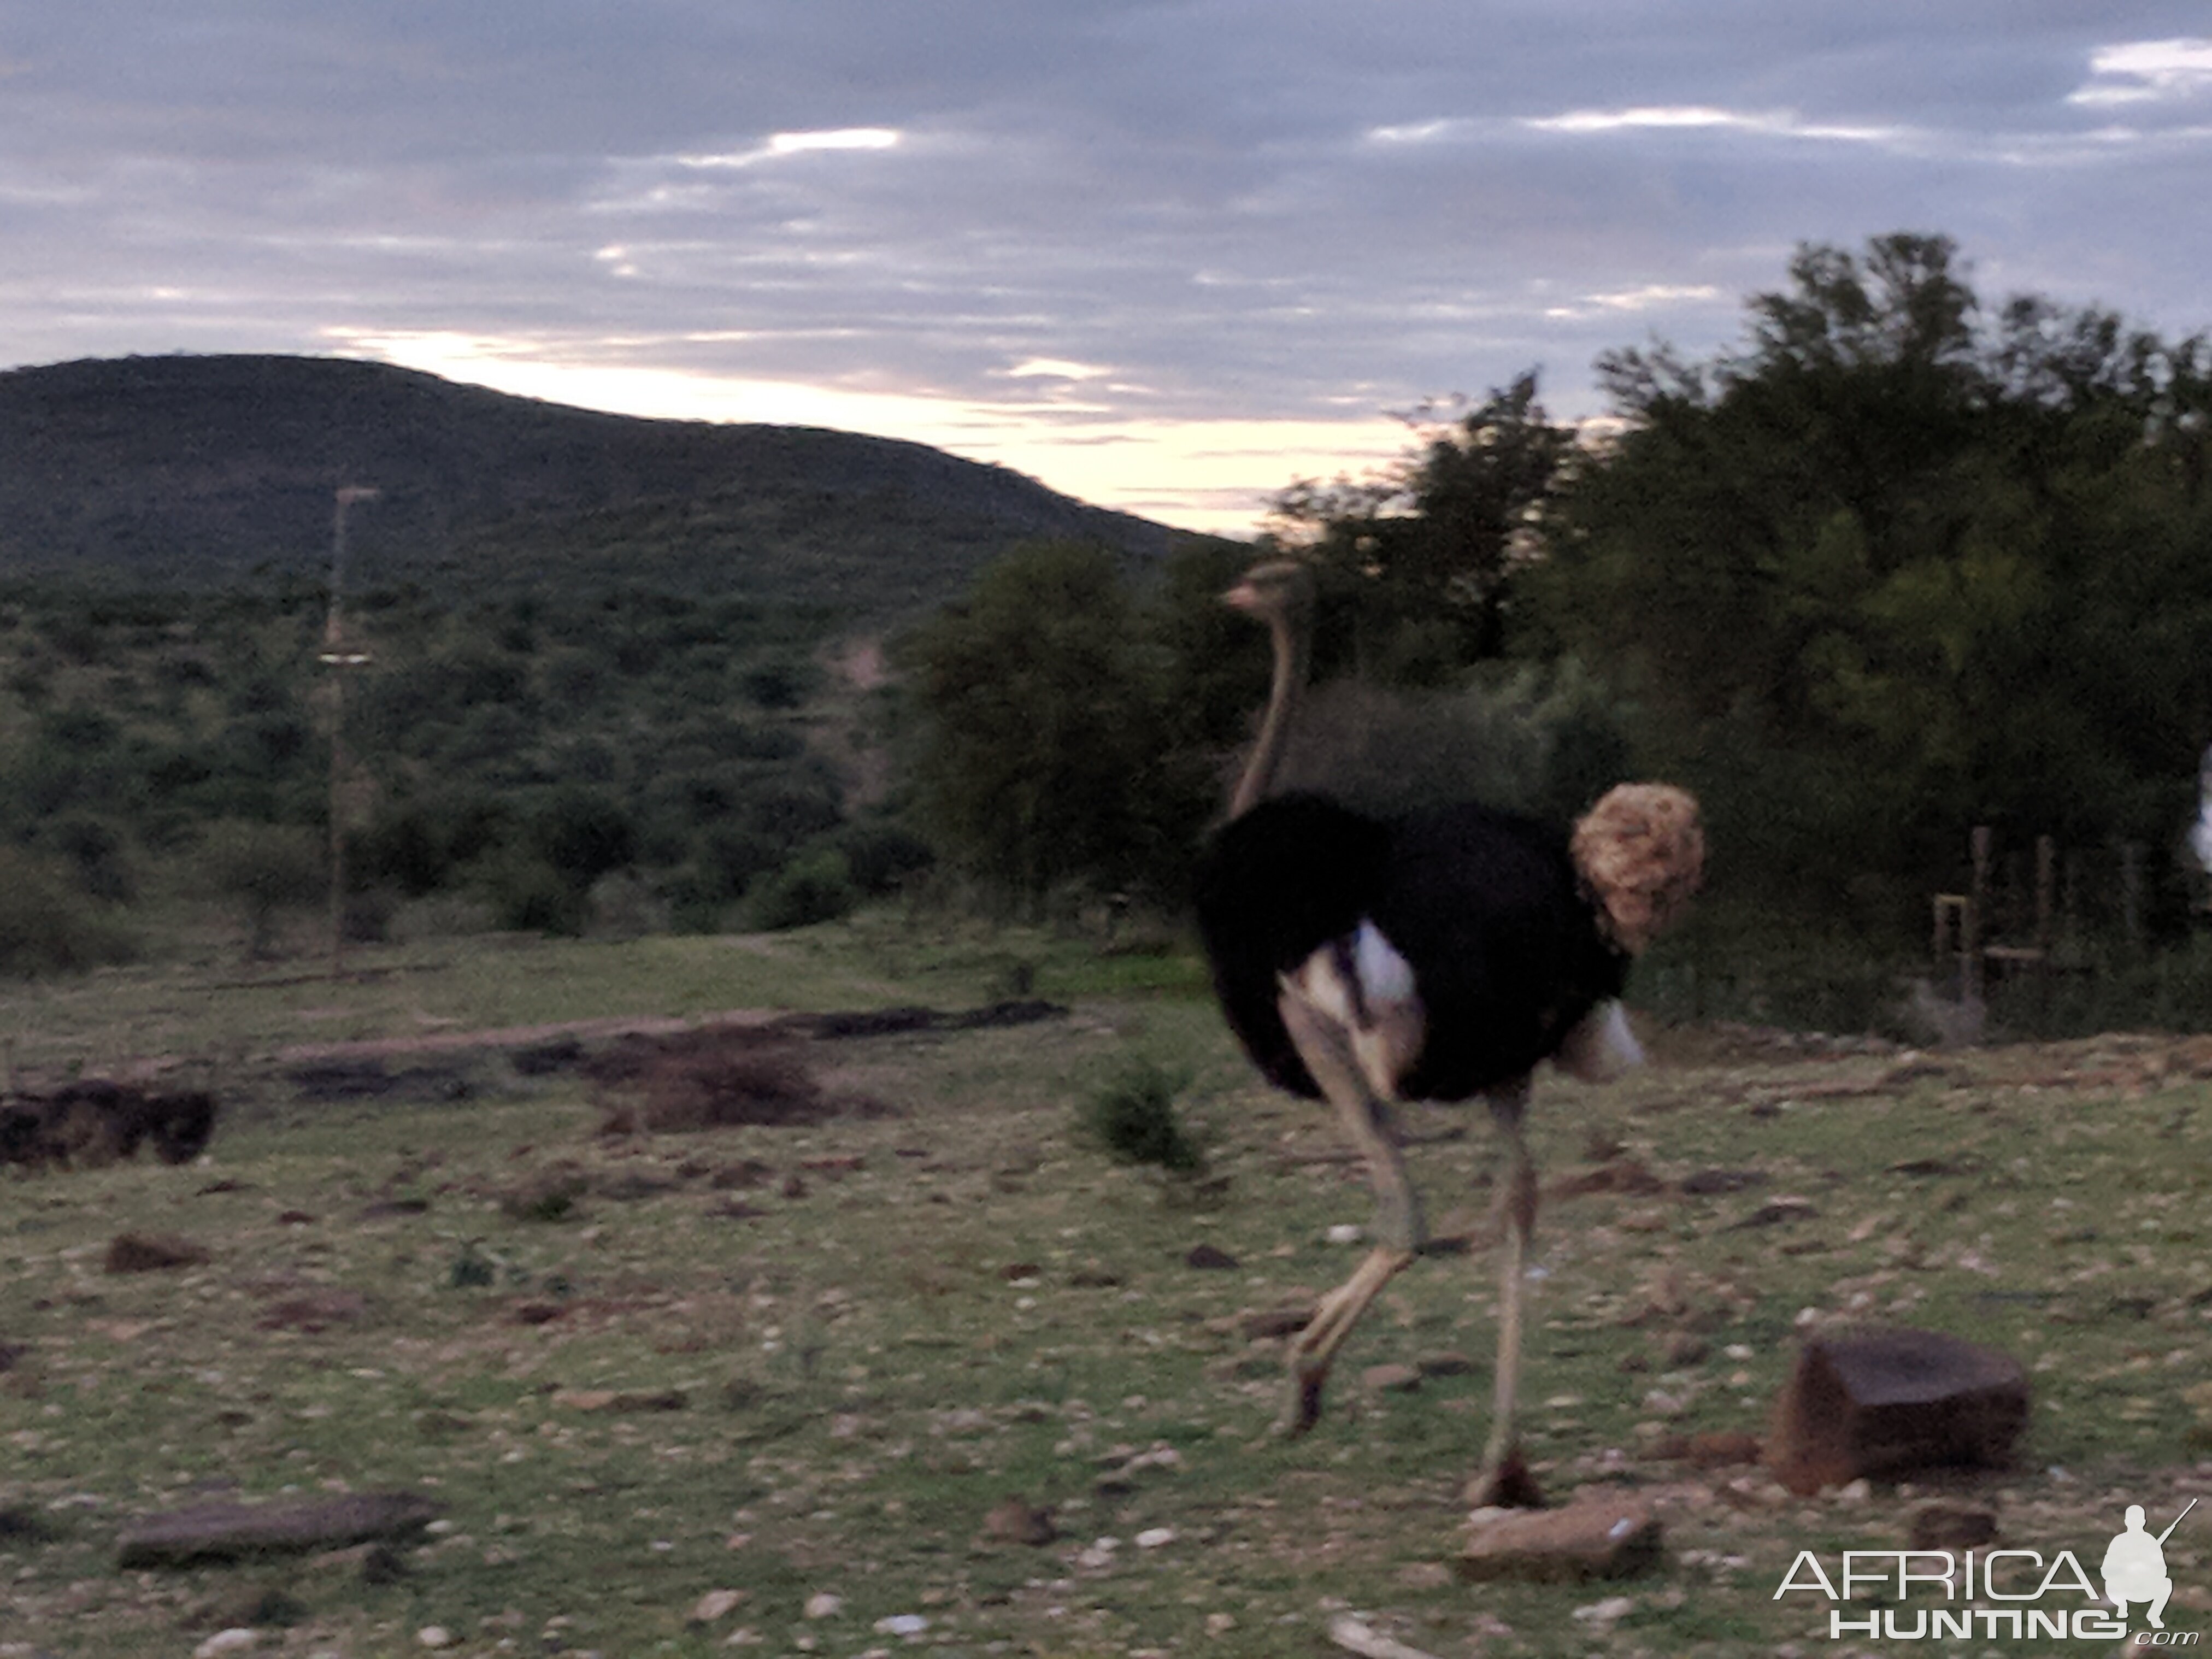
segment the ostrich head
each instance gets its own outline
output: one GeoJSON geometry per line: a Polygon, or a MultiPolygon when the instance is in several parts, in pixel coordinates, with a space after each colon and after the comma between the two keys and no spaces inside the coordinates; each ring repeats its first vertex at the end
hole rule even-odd
{"type": "Polygon", "coordinates": [[[1697,801],[1686,791],[1664,784],[1623,784],[1609,791],[1576,823],[1571,842],[1572,860],[1601,909],[1615,944],[1632,955],[1642,953],[1657,935],[1682,918],[1704,876],[1705,841],[1697,801]]]}
{"type": "Polygon", "coordinates": [[[1301,623],[1311,608],[1316,586],[1309,568],[1292,560],[1270,560],[1250,568],[1237,584],[1222,595],[1224,602],[1269,625],[1301,623]]]}

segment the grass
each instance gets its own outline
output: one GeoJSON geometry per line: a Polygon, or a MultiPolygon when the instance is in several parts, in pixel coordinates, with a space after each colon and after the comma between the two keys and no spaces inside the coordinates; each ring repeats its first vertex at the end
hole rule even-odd
{"type": "MultiPolygon", "coordinates": [[[[1487,1254],[1424,1260],[1387,1290],[1346,1352],[1321,1428],[1293,1446],[1264,1443],[1281,1355],[1239,1321],[1335,1283],[1357,1255],[1328,1233],[1370,1209],[1323,1115],[1259,1086],[1200,996],[1111,987],[1127,966],[1066,941],[882,914],[772,939],[465,944],[362,959],[371,975],[340,987],[276,972],[234,987],[143,969],[17,993],[7,1001],[21,1066],[105,1065],[149,1052],[221,1056],[230,1111],[205,1161],[0,1180],[0,1443],[1,1573],[0,1652],[173,1659],[225,1624],[262,1621],[264,1650],[380,1659],[440,1626],[458,1653],[879,1653],[1270,1656],[1321,1651],[1328,1616],[1348,1607],[1429,1654],[1764,1653],[1826,1638],[1826,1605],[1772,1596],[1796,1551],[1901,1547],[1911,1503],[1938,1490],[1995,1504],[2008,1545],[2099,1555],[2131,1501],[2162,1522],[2212,1480],[2207,1200],[2212,1194],[2212,1048],[2150,1037],[2012,1048],[1906,1064],[1891,1052],[1662,1033],[1659,1064],[1616,1085],[1539,1085],[1532,1138],[1547,1176],[1573,1175],[1599,1155],[1643,1161],[1667,1189],[1554,1197],[1540,1219],[1528,1374],[1528,1449],[1554,1497],[1601,1479],[1639,1486],[1666,1519],[1668,1564],[1619,1586],[1461,1585],[1452,1576],[1462,1480],[1486,1429],[1494,1282],[1487,1254]],[[821,1042],[810,1052],[825,1085],[893,1103],[902,1115],[610,1140],[580,1080],[471,1060],[466,1099],[306,1100],[280,1056],[291,1044],[626,1013],[985,1001],[1013,969],[1073,1012],[1046,1025],[821,1042]],[[2031,1369],[2037,1405],[2021,1467],[1801,1501],[1747,1468],[1698,1472],[1654,1453],[1668,1435],[1759,1427],[1804,1328],[1850,1317],[1905,1320],[2004,1346],[2031,1369]],[[445,1525],[390,1582],[369,1582],[358,1561],[118,1572],[112,1544],[125,1519],[216,1492],[254,1498],[337,1489],[426,1491],[450,1505],[445,1525]],[[1206,1137],[1217,1191],[1113,1162],[1078,1129],[1079,1107],[1136,1054],[1191,1081],[1177,1104],[1206,1137]],[[124,1227],[186,1234],[213,1250],[205,1266],[113,1278],[100,1271],[106,1241],[124,1227]],[[1061,1536],[1044,1547],[992,1541],[985,1519],[1011,1492],[1054,1510],[1061,1536]],[[1458,1354],[1474,1364],[1405,1395],[1367,1392],[1364,1366],[1458,1354]],[[689,1617],[717,1589],[744,1599],[702,1626],[689,1617]],[[1238,1265],[1188,1266],[1202,1243],[1238,1265]]],[[[1497,1152],[1480,1113],[1413,1108],[1412,1161],[1439,1232],[1481,1228],[1497,1152]]],[[[2191,1522],[2166,1546],[2176,1630],[2212,1625],[2212,1546],[2191,1522]]]]}

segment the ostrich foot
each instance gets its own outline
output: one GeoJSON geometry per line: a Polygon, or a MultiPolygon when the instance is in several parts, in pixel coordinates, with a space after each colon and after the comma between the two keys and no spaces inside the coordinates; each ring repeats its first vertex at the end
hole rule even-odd
{"type": "Polygon", "coordinates": [[[1270,1427],[1269,1438],[1278,1441],[1290,1441],[1302,1437],[1316,1425],[1320,1419],[1325,1374],[1309,1376],[1293,1374],[1281,1414],[1270,1427]]]}
{"type": "Polygon", "coordinates": [[[1463,1491],[1464,1500],[1469,1508],[1542,1509],[1546,1501],[1517,1445],[1510,1448],[1496,1463],[1489,1464],[1469,1479],[1463,1491]]]}

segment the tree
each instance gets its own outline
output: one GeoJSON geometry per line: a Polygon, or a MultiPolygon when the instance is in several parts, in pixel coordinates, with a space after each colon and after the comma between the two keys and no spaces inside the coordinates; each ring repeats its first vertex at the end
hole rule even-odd
{"type": "Polygon", "coordinates": [[[1707,365],[1686,364],[1667,349],[1610,356],[1600,365],[1629,429],[1573,477],[1551,525],[1548,559],[1526,583],[1544,649],[1574,649],[1628,676],[1645,703],[1653,760],[1702,787],[1738,878],[1760,872],[1792,894],[1841,892],[1855,876],[1887,874],[1900,897],[1949,869],[1965,824],[1985,821],[2090,844],[2114,836],[2160,842],[2179,818],[2212,719],[2212,501],[2205,488],[2211,351],[2201,337],[2168,345],[2104,313],[2017,299],[1989,318],[1942,237],[1879,238],[1862,254],[1807,246],[1790,263],[1791,287],[1752,299],[1747,347],[1707,365]]]}
{"type": "Polygon", "coordinates": [[[1279,538],[1303,546],[1332,576],[1331,610],[1348,598],[1361,614],[1360,666],[1376,678],[1437,681],[1466,663],[1498,657],[1506,647],[1516,578],[1535,555],[1542,513],[1575,451],[1571,429],[1553,425],[1537,399],[1537,375],[1531,370],[1456,419],[1442,420],[1434,404],[1405,417],[1419,437],[1418,447],[1393,466],[1359,482],[1298,480],[1273,499],[1272,514],[1279,538]]]}
{"type": "Polygon", "coordinates": [[[905,645],[927,729],[916,766],[921,811],[937,840],[958,862],[1033,908],[1054,884],[1084,875],[1124,881],[1142,872],[1159,840],[1155,788],[1162,748],[1158,659],[1110,552],[1086,545],[1050,544],[1018,550],[984,570],[963,603],[948,608],[905,645]]]}

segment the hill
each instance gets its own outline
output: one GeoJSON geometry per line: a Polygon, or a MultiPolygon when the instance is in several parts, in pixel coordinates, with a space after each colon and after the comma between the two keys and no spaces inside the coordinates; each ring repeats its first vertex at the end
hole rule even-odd
{"type": "Polygon", "coordinates": [[[71,574],[156,587],[222,586],[261,571],[319,577],[328,564],[333,491],[345,483],[377,486],[380,497],[349,515],[349,586],[407,580],[441,592],[477,592],[611,577],[684,592],[824,605],[854,614],[894,615],[952,597],[980,566],[1016,543],[1042,538],[1088,539],[1148,561],[1166,550],[1165,527],[1085,505],[1007,469],[963,460],[920,444],[814,428],[634,418],[517,398],[387,365],[332,358],[183,356],[84,361],[0,372],[0,574],[71,574]]]}

